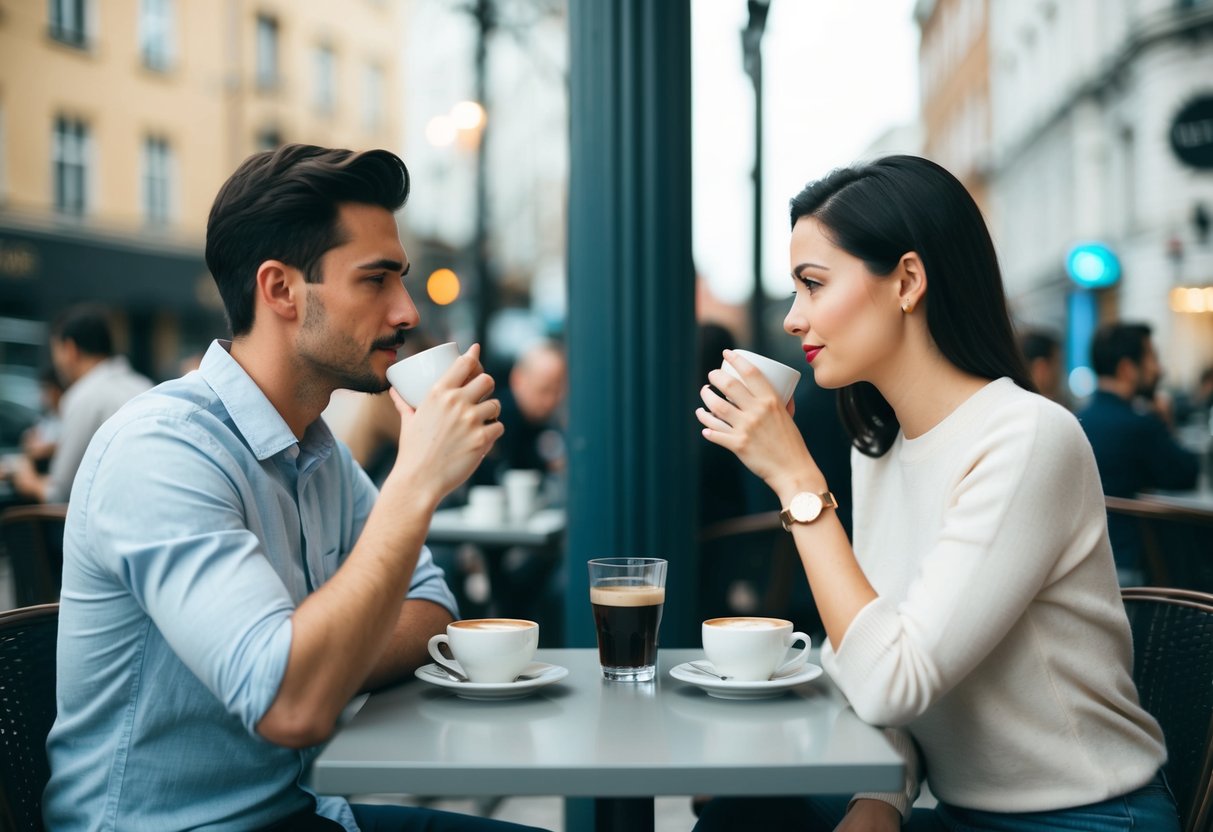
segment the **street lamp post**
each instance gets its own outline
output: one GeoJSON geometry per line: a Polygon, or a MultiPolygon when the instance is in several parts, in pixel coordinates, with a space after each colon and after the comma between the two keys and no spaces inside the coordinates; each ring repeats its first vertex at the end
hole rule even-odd
{"type": "Polygon", "coordinates": [[[753,186],[753,249],[752,253],[753,287],[750,305],[751,341],[754,352],[765,353],[765,314],[766,300],[762,282],[763,174],[763,95],[761,43],[771,0],[748,0],[749,19],[746,26],[741,32],[744,68],[753,85],[755,106],[754,113],[754,159],[752,176],[753,186]]]}

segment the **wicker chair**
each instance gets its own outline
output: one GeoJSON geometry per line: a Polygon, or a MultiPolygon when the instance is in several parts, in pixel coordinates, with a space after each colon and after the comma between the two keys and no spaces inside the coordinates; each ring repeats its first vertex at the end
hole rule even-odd
{"type": "Polygon", "coordinates": [[[1213,832],[1213,595],[1191,591],[1148,587],[1124,589],[1122,593],[1133,634],[1134,652],[1133,675],[1144,707],[1160,722],[1167,742],[1169,757],[1165,770],[1176,797],[1184,832],[1213,832]]]}
{"type": "Polygon", "coordinates": [[[21,607],[58,602],[61,585],[64,527],[67,510],[67,504],[49,504],[12,507],[0,514],[0,546],[9,559],[15,591],[15,606],[21,607]]]}
{"type": "Polygon", "coordinates": [[[0,828],[18,830],[43,830],[41,811],[42,794],[49,778],[49,766],[46,754],[46,740],[56,714],[55,685],[55,664],[58,623],[58,603],[0,612],[0,828]]]}

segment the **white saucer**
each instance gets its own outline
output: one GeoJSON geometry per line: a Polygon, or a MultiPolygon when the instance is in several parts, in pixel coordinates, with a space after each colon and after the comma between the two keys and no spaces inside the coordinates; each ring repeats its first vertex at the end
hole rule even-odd
{"type": "MultiPolygon", "coordinates": [[[[717,698],[740,700],[769,698],[781,695],[788,690],[818,678],[824,672],[820,666],[810,663],[791,673],[764,681],[744,681],[715,679],[693,668],[687,662],[676,666],[669,671],[671,677],[701,688],[709,695],[717,698]]],[[[711,663],[703,660],[704,665],[711,663]]]]}
{"type": "Polygon", "coordinates": [[[451,690],[459,697],[476,700],[496,700],[522,697],[539,688],[558,681],[566,677],[569,671],[566,667],[539,662],[534,662],[523,668],[522,675],[533,675],[535,678],[507,683],[478,683],[457,681],[448,676],[438,665],[431,663],[416,669],[415,676],[419,679],[430,684],[451,690]]]}

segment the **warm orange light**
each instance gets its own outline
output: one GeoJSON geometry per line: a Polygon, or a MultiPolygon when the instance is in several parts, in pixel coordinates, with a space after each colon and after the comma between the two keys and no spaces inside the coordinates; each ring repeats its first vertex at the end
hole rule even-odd
{"type": "Polygon", "coordinates": [[[1183,314],[1196,314],[1213,312],[1213,287],[1176,287],[1170,291],[1170,306],[1172,311],[1183,314]]]}
{"type": "Polygon", "coordinates": [[[479,130],[484,124],[486,120],[486,114],[484,108],[477,101],[462,101],[455,104],[450,111],[450,118],[458,130],[479,130]]]}
{"type": "Polygon", "coordinates": [[[440,268],[431,273],[427,280],[427,292],[432,302],[442,306],[450,304],[458,298],[461,288],[459,279],[455,272],[447,268],[440,268]]]}

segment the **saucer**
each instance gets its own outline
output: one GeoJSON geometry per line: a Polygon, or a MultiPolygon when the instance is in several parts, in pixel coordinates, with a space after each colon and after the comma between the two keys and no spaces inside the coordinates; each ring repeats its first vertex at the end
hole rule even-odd
{"type": "Polygon", "coordinates": [[[527,695],[537,689],[565,678],[568,674],[568,669],[564,667],[540,662],[534,662],[523,668],[522,674],[534,675],[534,678],[506,683],[478,683],[457,681],[448,676],[438,665],[431,663],[416,669],[414,676],[427,683],[450,690],[461,698],[476,700],[494,700],[518,698],[527,695]]]}
{"type": "MultiPolygon", "coordinates": [[[[824,672],[820,666],[813,664],[806,664],[794,672],[764,681],[721,680],[713,678],[691,667],[689,663],[682,663],[669,670],[669,675],[676,679],[702,688],[708,695],[723,699],[745,700],[769,698],[781,695],[790,689],[818,678],[824,672]]],[[[711,663],[703,660],[707,664],[711,663]]]]}

